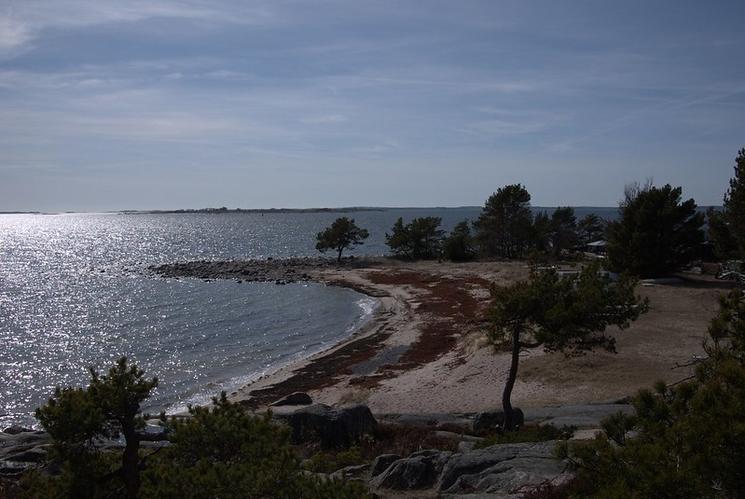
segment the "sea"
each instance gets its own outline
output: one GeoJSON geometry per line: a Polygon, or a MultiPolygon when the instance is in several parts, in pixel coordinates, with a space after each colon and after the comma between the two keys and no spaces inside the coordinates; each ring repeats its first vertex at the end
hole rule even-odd
{"type": "MultiPolygon", "coordinates": [[[[386,255],[385,235],[399,216],[406,221],[419,216],[439,216],[446,231],[462,220],[475,220],[481,209],[477,207],[377,209],[351,212],[233,213],[152,213],[0,214],[0,428],[15,424],[37,426],[33,410],[46,402],[57,386],[84,386],[89,379],[88,367],[105,371],[119,356],[126,356],[160,382],[144,409],[156,414],[162,410],[172,413],[183,411],[190,404],[205,404],[222,390],[231,391],[281,367],[334,345],[368,322],[378,302],[349,289],[310,283],[298,283],[280,286],[272,283],[249,283],[226,280],[164,279],[145,272],[148,265],[192,260],[255,259],[315,255],[315,235],[339,216],[348,216],[371,233],[368,240],[349,255],[386,255]]],[[[616,208],[575,208],[578,218],[592,212],[609,219],[616,218],[616,208]]]]}

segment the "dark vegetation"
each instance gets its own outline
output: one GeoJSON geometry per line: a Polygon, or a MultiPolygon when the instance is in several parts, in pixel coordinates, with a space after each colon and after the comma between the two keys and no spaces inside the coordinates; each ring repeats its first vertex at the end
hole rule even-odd
{"type": "Polygon", "coordinates": [[[729,183],[729,187],[724,196],[722,211],[711,209],[707,212],[710,240],[713,242],[716,256],[723,260],[745,258],[745,149],[741,149],[736,157],[735,172],[729,183]]]}
{"type": "Polygon", "coordinates": [[[440,256],[442,243],[443,232],[439,227],[442,219],[438,217],[422,217],[414,219],[407,224],[403,224],[403,219],[399,218],[394,225],[391,234],[385,234],[386,242],[394,256],[411,260],[436,258],[440,256]]]}
{"type": "Polygon", "coordinates": [[[610,269],[619,272],[626,271],[642,277],[653,277],[664,276],[679,270],[696,258],[704,239],[702,227],[704,223],[704,215],[696,211],[696,202],[692,199],[681,202],[682,191],[680,187],[674,188],[668,184],[662,187],[632,185],[627,187],[624,200],[620,205],[621,219],[608,225],[608,263],[610,269]]]}
{"type": "Polygon", "coordinates": [[[323,253],[329,250],[333,250],[337,252],[337,261],[341,261],[342,253],[345,249],[350,249],[357,245],[363,244],[364,240],[370,236],[367,230],[359,227],[355,224],[354,219],[349,219],[346,217],[340,217],[335,220],[332,225],[323,231],[318,233],[316,237],[317,240],[316,249],[323,253]]]}
{"type": "Polygon", "coordinates": [[[83,498],[116,497],[168,498],[191,497],[262,498],[351,498],[366,497],[367,492],[361,484],[329,480],[303,473],[299,459],[289,442],[289,432],[266,417],[251,416],[241,407],[228,401],[224,394],[209,407],[189,408],[190,418],[168,420],[161,415],[170,446],[153,449],[140,447],[144,417],[140,411],[140,403],[146,399],[158,381],[145,379],[142,371],[122,358],[104,377],[91,370],[91,384],[86,388],[57,389],[53,398],[37,411],[37,417],[53,439],[54,452],[50,455],[51,461],[44,469],[28,472],[21,482],[21,495],[25,497],[68,497],[83,498]],[[124,450],[101,445],[103,439],[110,439],[122,434],[126,440],[124,450]]]}
{"type": "Polygon", "coordinates": [[[469,224],[467,220],[457,224],[453,230],[443,243],[443,254],[446,259],[457,262],[469,261],[474,259],[477,254],[477,250],[475,242],[472,236],[469,224]]]}
{"type": "Polygon", "coordinates": [[[641,390],[632,401],[636,412],[629,416],[620,413],[603,421],[603,431],[591,442],[560,446],[559,455],[569,457],[577,470],[578,477],[570,486],[545,497],[662,498],[736,498],[745,495],[745,403],[745,298],[741,290],[735,290],[721,299],[720,311],[709,326],[709,339],[705,344],[706,358],[697,362],[695,375],[670,387],[661,382],[652,389],[641,390]]]}
{"type": "Polygon", "coordinates": [[[497,256],[510,259],[522,257],[530,246],[533,216],[530,207],[530,194],[520,183],[500,188],[492,195],[487,200],[480,216],[474,223],[477,238],[482,253],[491,256],[497,256]]]}

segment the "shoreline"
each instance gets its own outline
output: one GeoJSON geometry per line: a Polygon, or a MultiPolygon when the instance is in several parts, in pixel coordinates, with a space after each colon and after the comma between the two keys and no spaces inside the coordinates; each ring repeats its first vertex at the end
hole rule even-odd
{"type": "MultiPolygon", "coordinates": [[[[406,262],[380,257],[344,259],[340,265],[329,259],[307,257],[276,260],[175,263],[148,269],[164,277],[188,277],[283,283],[305,281],[346,287],[377,299],[379,306],[363,327],[333,346],[286,365],[231,393],[230,398],[256,411],[297,390],[310,394],[314,401],[334,405],[366,403],[374,413],[452,413],[475,412],[497,408],[509,361],[507,353],[496,351],[486,343],[484,313],[489,302],[488,286],[493,282],[507,283],[527,276],[525,262],[406,262]]],[[[674,367],[701,353],[701,344],[710,317],[716,312],[718,294],[726,291],[728,284],[700,276],[685,281],[639,287],[639,292],[652,300],[652,311],[617,336],[619,353],[593,352],[575,359],[536,350],[527,352],[521,360],[521,371],[512,396],[515,404],[528,408],[572,404],[595,403],[624,398],[660,379],[671,383],[688,375],[690,369],[674,367]]]]}

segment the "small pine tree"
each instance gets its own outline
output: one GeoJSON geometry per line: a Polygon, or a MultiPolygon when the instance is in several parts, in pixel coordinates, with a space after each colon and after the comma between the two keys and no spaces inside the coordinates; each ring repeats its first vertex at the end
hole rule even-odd
{"type": "Polygon", "coordinates": [[[476,255],[476,251],[474,245],[474,241],[471,234],[469,222],[466,220],[457,224],[453,230],[443,243],[443,251],[445,258],[454,261],[469,261],[474,259],[476,255]]]}
{"type": "Polygon", "coordinates": [[[100,473],[93,473],[105,469],[99,462],[100,456],[94,445],[95,438],[110,438],[121,432],[125,440],[125,448],[121,458],[121,467],[110,475],[120,478],[126,490],[126,497],[133,498],[138,496],[140,481],[139,430],[144,424],[140,406],[158,384],[156,377],[150,380],[144,378],[144,372],[135,365],[129,365],[126,357],[121,357],[106,375],[99,375],[92,367],[90,384],[87,389],[57,388],[54,395],[47,404],[36,410],[36,417],[52,437],[57,454],[65,463],[68,473],[63,481],[68,488],[69,494],[90,497],[98,495],[106,481],[100,473]]]}
{"type": "Polygon", "coordinates": [[[363,244],[364,240],[369,237],[369,232],[365,229],[358,227],[355,223],[354,219],[349,219],[346,217],[340,217],[335,220],[332,225],[323,231],[318,233],[316,237],[317,240],[316,249],[324,254],[328,250],[335,250],[337,253],[337,261],[341,261],[342,253],[345,249],[350,249],[357,245],[363,244]]]}
{"type": "Polygon", "coordinates": [[[504,428],[508,430],[514,429],[511,395],[517,376],[520,352],[524,349],[542,347],[547,351],[561,351],[572,355],[597,348],[615,352],[615,339],[604,334],[606,327],[613,325],[623,329],[648,309],[647,302],[634,294],[636,281],[626,277],[615,283],[600,274],[598,264],[593,264],[585,267],[576,277],[562,277],[554,270],[532,271],[530,279],[505,286],[494,285],[491,290],[492,302],[489,314],[492,326],[489,332],[489,340],[496,346],[509,346],[511,353],[511,365],[502,395],[502,401],[505,418],[504,428]]]}
{"type": "Polygon", "coordinates": [[[331,498],[348,499],[369,497],[362,484],[323,479],[303,473],[299,461],[290,445],[288,429],[272,423],[270,413],[261,417],[248,414],[238,404],[230,403],[223,392],[219,398],[213,399],[212,407],[189,407],[190,419],[174,419],[169,423],[171,446],[157,456],[143,478],[143,498],[213,497],[242,499],[247,498],[320,499],[331,498]]]}

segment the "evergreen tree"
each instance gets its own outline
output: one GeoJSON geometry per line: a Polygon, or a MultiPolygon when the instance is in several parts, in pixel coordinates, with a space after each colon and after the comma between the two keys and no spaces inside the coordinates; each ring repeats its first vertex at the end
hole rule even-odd
{"type": "Polygon", "coordinates": [[[368,231],[357,226],[354,220],[346,217],[340,217],[335,220],[332,225],[323,231],[318,233],[316,237],[317,240],[316,249],[323,253],[330,249],[337,251],[337,261],[341,261],[342,251],[348,248],[352,248],[357,245],[363,244],[364,240],[369,237],[368,231]]]}
{"type": "Polygon", "coordinates": [[[745,259],[745,147],[738,152],[734,169],[735,173],[729,182],[729,187],[724,197],[723,210],[721,214],[710,217],[710,237],[714,242],[720,257],[725,258],[745,259]]]}
{"type": "Polygon", "coordinates": [[[223,392],[219,399],[213,399],[212,407],[190,407],[189,412],[191,417],[187,419],[175,419],[169,422],[171,445],[156,457],[143,478],[143,498],[218,497],[236,499],[266,498],[291,499],[324,499],[328,498],[349,499],[364,498],[370,496],[362,484],[323,479],[304,474],[298,459],[290,445],[288,429],[272,422],[269,413],[261,417],[248,414],[237,404],[229,402],[223,392]]]}
{"type": "Polygon", "coordinates": [[[745,493],[745,388],[745,296],[738,290],[721,299],[720,311],[709,327],[710,340],[705,349],[709,356],[699,363],[692,378],[670,386],[660,382],[652,390],[642,389],[633,401],[635,412],[628,416],[620,413],[603,421],[604,433],[598,434],[592,442],[563,446],[560,453],[570,458],[577,468],[578,478],[570,492],[572,497],[737,498],[745,493]]]}
{"type": "Polygon", "coordinates": [[[643,188],[636,186],[627,187],[626,196],[620,207],[621,219],[608,225],[608,261],[610,269],[619,272],[629,272],[644,277],[663,276],[680,269],[691,261],[697,256],[704,238],[702,227],[704,220],[703,214],[697,213],[695,200],[691,199],[681,203],[682,188],[672,188],[669,184],[659,188],[649,185],[643,188]]]}
{"type": "Polygon", "coordinates": [[[144,372],[134,365],[128,365],[127,358],[122,356],[106,375],[99,375],[92,367],[90,385],[85,389],[56,389],[54,396],[47,404],[36,411],[37,418],[53,439],[57,454],[64,462],[68,472],[63,482],[70,494],[82,497],[94,497],[105,494],[101,492],[111,486],[108,482],[114,478],[120,479],[124,485],[126,498],[137,498],[140,484],[140,458],[139,454],[140,436],[138,432],[144,425],[140,404],[147,399],[158,382],[156,378],[149,380],[144,378],[144,372]],[[125,448],[122,454],[120,468],[113,473],[103,474],[106,468],[99,461],[100,455],[93,444],[96,438],[111,438],[120,433],[124,436],[125,448]]]}
{"type": "Polygon", "coordinates": [[[448,237],[443,241],[443,252],[445,257],[452,261],[469,261],[475,259],[476,252],[468,221],[463,221],[458,223],[448,237]]]}
{"type": "Polygon", "coordinates": [[[728,221],[729,217],[726,212],[718,210],[715,208],[709,208],[706,214],[706,218],[708,229],[708,239],[713,244],[715,256],[720,260],[726,261],[732,259],[737,259],[739,255],[738,244],[732,232],[728,221]]]}
{"type": "Polygon", "coordinates": [[[578,244],[577,225],[573,207],[557,207],[551,217],[551,244],[553,253],[555,257],[559,257],[563,250],[574,248],[578,244]]]}
{"type": "Polygon", "coordinates": [[[441,217],[427,217],[415,218],[408,224],[403,224],[403,220],[400,216],[393,226],[391,234],[385,233],[386,243],[395,256],[411,260],[436,258],[440,255],[443,236],[444,232],[440,229],[441,217]]]}
{"type": "Polygon", "coordinates": [[[500,188],[488,198],[478,219],[474,224],[476,231],[476,238],[480,246],[481,252],[489,256],[497,256],[505,258],[520,258],[528,248],[531,238],[533,216],[530,207],[530,193],[520,184],[513,184],[500,188]]]}
{"type": "Polygon", "coordinates": [[[551,219],[545,211],[541,211],[534,216],[532,230],[532,244],[535,251],[541,254],[548,255],[551,253],[552,241],[552,224],[551,219]]]}
{"type": "Polygon", "coordinates": [[[489,334],[490,341],[496,346],[509,346],[511,353],[511,365],[503,392],[502,401],[505,418],[505,429],[510,430],[514,429],[511,395],[517,375],[520,353],[523,349],[542,347],[547,351],[560,351],[570,354],[574,354],[597,348],[615,352],[615,338],[604,334],[606,327],[613,325],[623,329],[648,309],[647,302],[634,294],[635,280],[625,277],[615,284],[600,274],[598,264],[593,264],[585,267],[576,277],[562,277],[554,270],[532,271],[530,279],[505,286],[493,286],[491,290],[492,302],[490,310],[491,327],[489,334]]]}
{"type": "Polygon", "coordinates": [[[229,402],[223,392],[220,399],[213,399],[213,408],[189,407],[190,418],[168,420],[161,415],[168,429],[170,445],[148,453],[139,447],[144,420],[139,405],[149,396],[158,381],[145,379],[142,371],[122,358],[104,376],[91,369],[91,382],[87,388],[58,388],[48,403],[37,410],[36,416],[53,439],[52,459],[59,464],[60,473],[49,474],[36,471],[29,472],[22,481],[23,495],[30,498],[114,498],[118,497],[165,498],[195,497],[317,499],[333,498],[346,499],[369,497],[366,489],[359,484],[323,479],[303,473],[288,439],[288,430],[273,423],[269,416],[255,417],[245,412],[240,405],[229,402]],[[100,440],[116,438],[120,435],[126,440],[124,452],[102,448],[100,440]]]}

